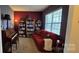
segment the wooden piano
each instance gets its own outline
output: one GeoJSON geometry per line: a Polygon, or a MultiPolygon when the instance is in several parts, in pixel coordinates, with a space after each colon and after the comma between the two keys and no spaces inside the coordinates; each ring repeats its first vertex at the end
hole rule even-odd
{"type": "Polygon", "coordinates": [[[6,30],[2,30],[2,41],[3,49],[3,53],[11,53],[12,51],[12,45],[15,44],[16,44],[16,50],[17,48],[17,43],[19,40],[17,31],[16,33],[14,29],[8,29],[6,30]]]}

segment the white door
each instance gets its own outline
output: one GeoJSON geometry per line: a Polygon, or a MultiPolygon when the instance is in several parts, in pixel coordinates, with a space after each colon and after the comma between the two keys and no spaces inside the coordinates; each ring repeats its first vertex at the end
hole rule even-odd
{"type": "Polygon", "coordinates": [[[2,53],[2,41],[1,30],[1,8],[0,10],[0,53],[2,53]]]}

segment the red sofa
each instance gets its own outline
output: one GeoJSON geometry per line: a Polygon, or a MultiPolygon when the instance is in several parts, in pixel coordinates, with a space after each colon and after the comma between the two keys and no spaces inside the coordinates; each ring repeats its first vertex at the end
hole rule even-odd
{"type": "MultiPolygon", "coordinates": [[[[39,51],[44,52],[56,52],[54,50],[50,51],[45,51],[44,48],[44,38],[46,38],[46,36],[49,36],[53,42],[52,48],[54,48],[58,45],[56,44],[57,40],[60,40],[59,36],[55,34],[44,30],[39,30],[41,31],[35,32],[32,36],[33,41],[34,40],[39,51]]],[[[62,42],[63,41],[61,41],[60,46],[62,42]]]]}

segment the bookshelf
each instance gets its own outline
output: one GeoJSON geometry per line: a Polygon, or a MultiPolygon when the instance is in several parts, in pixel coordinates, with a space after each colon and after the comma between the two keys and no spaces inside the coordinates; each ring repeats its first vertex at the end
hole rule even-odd
{"type": "Polygon", "coordinates": [[[31,37],[31,36],[35,30],[35,20],[30,18],[29,17],[26,21],[26,35],[27,37],[31,37]]]}
{"type": "Polygon", "coordinates": [[[39,20],[33,19],[30,17],[26,17],[28,18],[21,18],[19,24],[19,36],[24,37],[31,37],[32,35],[35,31],[39,31],[41,27],[41,21],[39,20]]]}
{"type": "Polygon", "coordinates": [[[35,31],[39,31],[41,28],[41,20],[36,20],[35,23],[35,31]]]}
{"type": "Polygon", "coordinates": [[[19,24],[19,36],[22,37],[26,37],[26,19],[25,18],[21,18],[19,24]]]}

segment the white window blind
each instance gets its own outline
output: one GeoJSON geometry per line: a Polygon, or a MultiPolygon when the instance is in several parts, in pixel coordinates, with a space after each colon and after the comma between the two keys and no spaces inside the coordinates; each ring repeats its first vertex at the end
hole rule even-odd
{"type": "Polygon", "coordinates": [[[59,9],[50,13],[46,15],[45,16],[45,30],[55,33],[59,35],[60,35],[61,24],[62,14],[62,9],[63,8],[59,9]]]}

